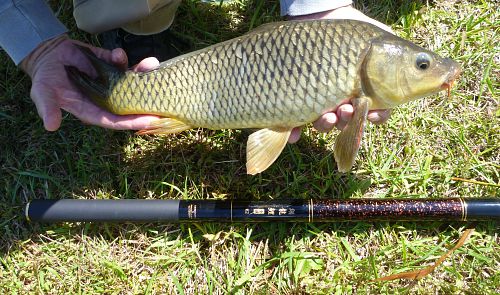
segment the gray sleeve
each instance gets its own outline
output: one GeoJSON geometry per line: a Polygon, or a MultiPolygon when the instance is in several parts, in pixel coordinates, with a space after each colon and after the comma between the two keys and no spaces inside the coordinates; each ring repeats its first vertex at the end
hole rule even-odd
{"type": "Polygon", "coordinates": [[[38,46],[42,42],[62,34],[67,31],[66,27],[56,18],[50,7],[46,4],[44,0],[0,0],[0,45],[17,65],[38,46]]]}
{"type": "Polygon", "coordinates": [[[322,12],[335,9],[344,6],[351,5],[353,1],[349,0],[280,0],[281,8],[281,15],[283,16],[287,15],[292,16],[304,15],[322,12]]]}

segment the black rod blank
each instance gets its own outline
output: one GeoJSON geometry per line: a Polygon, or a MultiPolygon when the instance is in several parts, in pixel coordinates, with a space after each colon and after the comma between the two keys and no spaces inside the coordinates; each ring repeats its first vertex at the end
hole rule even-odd
{"type": "Polygon", "coordinates": [[[434,220],[449,221],[484,220],[500,220],[500,199],[472,199],[451,198],[447,199],[391,199],[303,200],[299,199],[287,200],[260,201],[222,200],[140,200],[136,199],[116,200],[75,200],[71,199],[53,200],[34,200],[26,205],[25,214],[27,219],[34,222],[193,222],[325,222],[348,221],[430,221],[434,220]]]}

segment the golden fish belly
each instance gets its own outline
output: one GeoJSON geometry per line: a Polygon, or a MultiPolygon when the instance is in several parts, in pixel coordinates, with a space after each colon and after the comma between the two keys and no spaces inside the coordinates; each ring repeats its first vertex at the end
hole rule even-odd
{"type": "Polygon", "coordinates": [[[128,72],[116,81],[109,95],[108,108],[116,114],[154,114],[177,119],[191,126],[218,129],[280,127],[295,127],[314,121],[323,113],[334,108],[343,100],[355,94],[359,87],[359,69],[362,56],[369,46],[369,41],[379,33],[370,26],[352,25],[347,22],[335,24],[327,21],[308,22],[285,22],[262,27],[248,34],[180,57],[163,63],[159,69],[143,74],[128,72]]]}

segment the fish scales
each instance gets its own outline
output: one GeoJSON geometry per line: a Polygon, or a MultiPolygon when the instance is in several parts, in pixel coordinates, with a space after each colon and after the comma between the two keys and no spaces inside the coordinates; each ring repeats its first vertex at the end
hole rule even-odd
{"type": "Polygon", "coordinates": [[[154,114],[162,116],[137,134],[171,134],[197,127],[216,129],[258,128],[247,140],[247,173],[254,174],[262,172],[276,160],[290,138],[293,128],[314,121],[326,112],[334,110],[339,104],[350,102],[354,110],[352,117],[337,137],[334,152],[339,171],[348,172],[354,164],[366,123],[368,110],[391,108],[403,103],[447,89],[449,93],[453,81],[460,74],[460,65],[451,59],[442,57],[370,24],[353,20],[318,20],[314,21],[297,21],[266,24],[243,36],[202,49],[162,63],[157,69],[146,73],[123,72],[100,60],[88,50],[82,49],[100,76],[95,79],[70,66],[65,66],[69,77],[94,101],[106,109],[117,114],[154,114]]]}
{"type": "Polygon", "coordinates": [[[215,129],[234,128],[293,127],[299,126],[312,121],[327,110],[331,109],[350,96],[356,87],[355,83],[360,56],[368,45],[370,40],[380,34],[369,26],[346,24],[331,26],[328,22],[316,21],[314,22],[284,22],[269,29],[263,28],[247,35],[203,49],[183,57],[165,62],[159,69],[145,74],[129,72],[115,80],[109,94],[108,105],[111,111],[118,114],[155,114],[178,119],[189,125],[215,129]]]}

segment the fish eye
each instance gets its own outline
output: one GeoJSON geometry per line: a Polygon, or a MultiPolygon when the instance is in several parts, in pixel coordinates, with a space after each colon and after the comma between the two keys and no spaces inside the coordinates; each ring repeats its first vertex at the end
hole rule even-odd
{"type": "Polygon", "coordinates": [[[429,54],[425,53],[419,53],[416,58],[416,64],[417,68],[421,70],[425,70],[429,68],[431,63],[431,57],[429,54]]]}

